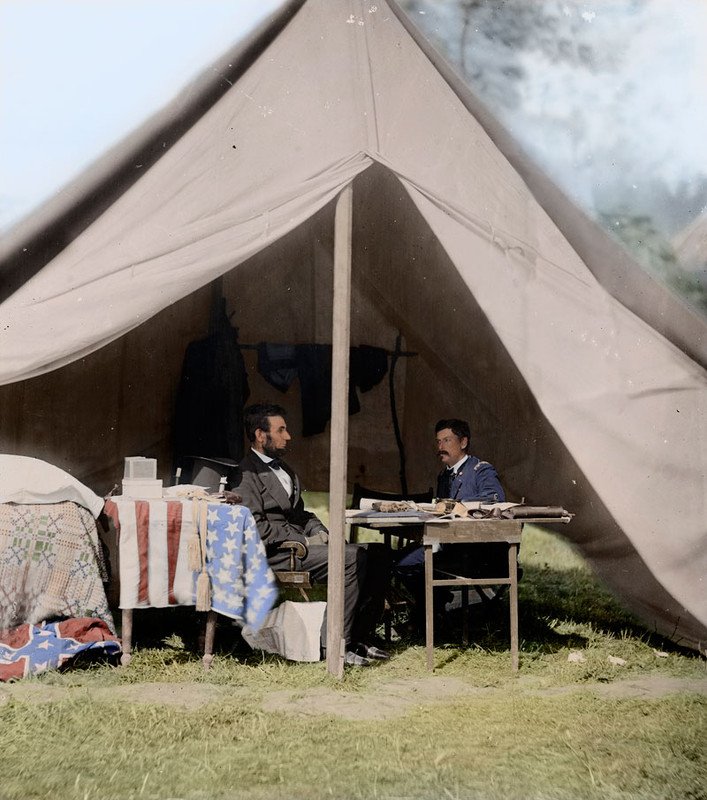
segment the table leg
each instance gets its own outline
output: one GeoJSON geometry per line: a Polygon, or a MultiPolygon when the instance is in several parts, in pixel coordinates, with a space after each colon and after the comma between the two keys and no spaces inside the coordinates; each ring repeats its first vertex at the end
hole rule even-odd
{"type": "MultiPolygon", "coordinates": [[[[392,633],[392,623],[391,619],[392,613],[392,607],[389,602],[390,598],[390,592],[388,592],[388,597],[386,600],[386,607],[384,611],[384,634],[386,643],[390,645],[392,633]]],[[[391,551],[391,536],[389,532],[384,532],[384,544],[389,554],[391,551]]]]}
{"type": "Polygon", "coordinates": [[[133,620],[133,609],[122,609],[122,628],[121,633],[122,653],[120,661],[122,666],[128,666],[131,660],[133,620]]]}
{"type": "Polygon", "coordinates": [[[433,623],[434,619],[433,596],[433,558],[432,545],[424,545],[425,571],[425,601],[426,623],[426,649],[427,667],[429,671],[433,671],[434,665],[434,640],[433,623]]]}
{"type": "Polygon", "coordinates": [[[209,610],[206,615],[206,623],[205,638],[204,653],[202,661],[205,672],[209,672],[213,659],[213,650],[217,617],[217,611],[209,610]]]}
{"type": "Polygon", "coordinates": [[[468,622],[469,608],[468,602],[469,598],[469,587],[464,584],[461,588],[462,614],[462,643],[466,646],[469,642],[469,634],[468,636],[469,626],[468,622]]]}
{"type": "Polygon", "coordinates": [[[518,544],[509,544],[508,558],[510,585],[510,598],[509,596],[510,614],[511,651],[512,671],[518,671],[519,665],[519,647],[518,624],[518,575],[517,566],[518,544]]]}

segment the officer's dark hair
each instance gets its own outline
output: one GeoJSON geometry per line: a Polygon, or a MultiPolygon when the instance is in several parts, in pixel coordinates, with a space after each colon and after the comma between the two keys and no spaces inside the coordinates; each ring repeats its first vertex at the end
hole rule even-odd
{"type": "Polygon", "coordinates": [[[267,433],[270,433],[270,417],[279,416],[286,418],[286,410],[277,404],[254,404],[244,409],[244,415],[245,429],[247,437],[250,442],[254,442],[256,430],[260,429],[267,433]]]}
{"type": "Polygon", "coordinates": [[[437,422],[435,428],[435,434],[444,429],[450,429],[460,440],[467,437],[467,444],[464,449],[465,453],[468,449],[471,437],[469,425],[466,421],[452,418],[454,419],[442,419],[437,422]]]}

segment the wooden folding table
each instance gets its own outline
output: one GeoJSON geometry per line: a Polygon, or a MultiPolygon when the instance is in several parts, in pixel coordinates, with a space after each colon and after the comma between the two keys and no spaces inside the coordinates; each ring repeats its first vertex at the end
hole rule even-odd
{"type": "Polygon", "coordinates": [[[434,667],[434,586],[462,586],[463,613],[463,642],[468,643],[466,606],[468,598],[468,586],[509,585],[511,657],[512,669],[518,671],[518,588],[517,561],[518,551],[521,540],[522,522],[518,520],[494,518],[489,519],[463,518],[450,520],[436,520],[425,523],[422,543],[424,548],[425,564],[426,655],[428,670],[432,671],[434,667]],[[444,578],[434,578],[433,555],[435,547],[440,544],[464,544],[469,543],[508,543],[508,576],[496,577],[471,578],[446,572],[444,578]]]}

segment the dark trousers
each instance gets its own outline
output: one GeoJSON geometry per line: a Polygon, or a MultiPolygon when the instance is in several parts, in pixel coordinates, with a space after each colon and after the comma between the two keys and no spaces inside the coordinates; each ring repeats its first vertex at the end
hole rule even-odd
{"type": "Polygon", "coordinates": [[[354,642],[368,641],[382,617],[385,605],[385,600],[390,584],[392,562],[390,549],[384,543],[352,543],[346,545],[346,549],[357,548],[365,552],[366,570],[364,582],[360,594],[353,632],[354,642]]]}
{"type": "MultiPolygon", "coordinates": [[[[462,544],[441,545],[439,550],[434,556],[434,565],[439,569],[470,578],[487,577],[506,577],[508,573],[508,545],[499,543],[467,543],[462,544]]],[[[406,587],[412,596],[415,603],[418,619],[424,618],[425,598],[424,571],[424,547],[414,545],[400,552],[393,571],[406,587]]],[[[445,587],[436,587],[435,592],[435,607],[438,608],[451,599],[451,591],[445,587]]]]}
{"type": "MultiPolygon", "coordinates": [[[[344,616],[343,635],[347,644],[365,640],[377,623],[383,611],[384,599],[390,576],[390,559],[387,549],[383,544],[347,543],[344,550],[344,616]]],[[[297,568],[309,572],[311,580],[316,583],[328,583],[328,547],[324,545],[311,545],[304,559],[297,559],[297,568]]],[[[277,550],[267,560],[273,570],[289,570],[289,553],[277,550]]],[[[322,646],[326,648],[326,613],[321,630],[322,646]]]]}

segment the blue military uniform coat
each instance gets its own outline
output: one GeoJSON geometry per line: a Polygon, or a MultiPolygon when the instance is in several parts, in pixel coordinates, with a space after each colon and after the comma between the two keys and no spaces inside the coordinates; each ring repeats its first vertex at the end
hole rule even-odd
{"type": "MultiPolygon", "coordinates": [[[[496,471],[490,463],[468,455],[455,473],[446,469],[439,474],[437,482],[437,498],[465,501],[505,502],[505,495],[496,471]]],[[[439,566],[449,568],[457,574],[472,577],[505,577],[508,573],[508,548],[506,544],[495,544],[465,543],[461,544],[441,545],[435,560],[439,566]],[[445,558],[450,560],[452,567],[446,567],[445,558]]],[[[403,552],[396,565],[396,572],[416,598],[418,607],[424,608],[423,592],[424,552],[422,546],[403,552]]]]}
{"type": "Polygon", "coordinates": [[[439,474],[437,482],[437,499],[453,499],[459,501],[469,501],[478,500],[490,502],[505,502],[505,495],[495,469],[489,462],[483,461],[473,456],[468,456],[453,475],[446,469],[439,474]]]}

